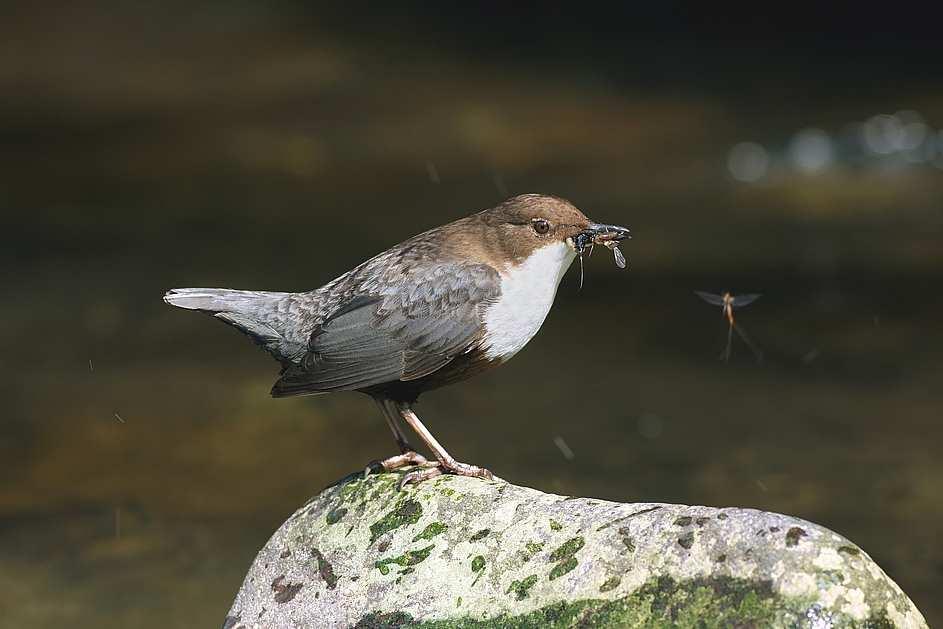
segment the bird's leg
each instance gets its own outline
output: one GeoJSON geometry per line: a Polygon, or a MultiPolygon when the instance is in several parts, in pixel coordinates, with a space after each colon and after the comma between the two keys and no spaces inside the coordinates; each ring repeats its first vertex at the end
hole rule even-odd
{"type": "Polygon", "coordinates": [[[400,487],[410,483],[418,483],[438,475],[445,471],[460,475],[489,479],[493,479],[492,473],[487,469],[456,461],[444,448],[421,422],[408,404],[400,403],[396,405],[400,414],[406,422],[432,451],[438,461],[438,465],[434,467],[429,467],[407,473],[400,482],[400,487]]]}
{"type": "Polygon", "coordinates": [[[394,402],[390,400],[377,398],[376,401],[382,412],[393,434],[401,453],[405,454],[411,452],[415,453],[415,450],[408,441],[398,422],[399,412],[398,408],[394,402]]]}
{"type": "Polygon", "coordinates": [[[399,468],[411,465],[428,465],[427,459],[416,451],[408,441],[397,420],[398,411],[396,406],[391,400],[375,398],[376,402],[383,414],[392,432],[400,450],[400,454],[389,457],[382,460],[373,461],[366,467],[364,475],[368,476],[371,470],[386,471],[392,471],[399,468]]]}

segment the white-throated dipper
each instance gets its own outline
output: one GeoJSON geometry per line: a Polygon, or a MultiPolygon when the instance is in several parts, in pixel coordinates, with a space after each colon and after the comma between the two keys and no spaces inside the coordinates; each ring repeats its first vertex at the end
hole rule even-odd
{"type": "Polygon", "coordinates": [[[421,423],[411,407],[422,392],[459,381],[509,360],[538,332],[552,305],[558,285],[575,257],[594,244],[612,245],[630,236],[628,228],[594,223],[568,201],[548,195],[526,194],[510,198],[496,206],[410,238],[313,291],[296,293],[200,288],[173,289],[164,295],[165,302],[182,308],[203,311],[241,330],[276,358],[283,368],[271,392],[276,397],[356,390],[372,396],[380,406],[400,449],[400,454],[376,463],[387,471],[409,465],[420,466],[405,475],[401,484],[418,482],[445,472],[491,479],[489,470],[456,461],[421,423]],[[410,446],[398,422],[401,417],[434,453],[437,462],[428,462],[410,446]]]}

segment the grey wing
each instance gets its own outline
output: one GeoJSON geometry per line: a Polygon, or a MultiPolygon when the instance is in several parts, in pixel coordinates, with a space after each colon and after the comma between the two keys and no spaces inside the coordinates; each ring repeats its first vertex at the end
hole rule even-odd
{"type": "Polygon", "coordinates": [[[704,301],[713,305],[724,306],[724,300],[723,296],[702,291],[693,291],[698,296],[704,301]]]}
{"type": "Polygon", "coordinates": [[[752,303],[761,297],[761,294],[745,294],[741,295],[738,295],[733,298],[732,304],[734,308],[738,308],[746,306],[752,303]]]}
{"type": "Polygon", "coordinates": [[[275,397],[341,390],[358,390],[389,382],[414,380],[434,372],[450,362],[453,358],[472,349],[480,337],[483,309],[500,295],[500,278],[492,268],[483,265],[445,264],[411,269],[408,275],[399,277],[367,294],[355,296],[315,329],[311,336],[307,352],[299,364],[286,370],[271,392],[275,397]]]}

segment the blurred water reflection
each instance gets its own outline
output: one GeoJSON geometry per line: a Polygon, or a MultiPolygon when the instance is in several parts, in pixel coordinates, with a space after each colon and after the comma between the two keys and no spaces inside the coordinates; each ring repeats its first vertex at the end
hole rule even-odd
{"type": "Polygon", "coordinates": [[[353,395],[275,401],[266,396],[277,367],[242,337],[204,317],[168,309],[159,298],[169,286],[200,285],[307,290],[407,236],[518,192],[540,191],[568,196],[590,215],[631,226],[636,238],[624,248],[632,267],[619,273],[607,256],[588,260],[583,291],[572,271],[542,332],[514,361],[489,375],[424,397],[422,417],[457,457],[487,466],[503,477],[551,491],[619,499],[750,506],[792,513],[832,527],[866,548],[915,600],[932,625],[943,618],[937,594],[943,585],[940,391],[943,304],[936,297],[943,260],[943,172],[943,91],[921,82],[899,92],[811,91],[800,106],[784,106],[775,93],[637,88],[625,77],[611,81],[577,65],[503,63],[402,42],[391,48],[326,32],[299,18],[208,9],[191,13],[84,14],[76,7],[50,23],[23,8],[14,18],[0,69],[4,180],[0,185],[4,325],[0,334],[0,380],[7,406],[0,443],[0,606],[10,627],[56,626],[75,619],[97,627],[218,625],[254,553],[286,515],[326,484],[393,449],[385,427],[369,400],[353,395]],[[764,292],[749,312],[750,333],[767,355],[761,367],[744,351],[718,363],[727,328],[691,292],[701,289],[764,292]],[[594,338],[606,338],[598,353],[586,353],[594,338]],[[33,61],[28,73],[12,63],[26,57],[33,61]]]}

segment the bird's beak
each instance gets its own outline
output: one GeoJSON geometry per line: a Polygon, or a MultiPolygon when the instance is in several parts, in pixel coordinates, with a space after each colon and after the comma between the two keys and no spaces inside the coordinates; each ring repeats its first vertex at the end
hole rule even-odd
{"type": "Polygon", "coordinates": [[[588,227],[573,237],[573,245],[578,253],[582,253],[583,249],[592,244],[604,245],[607,243],[615,243],[627,239],[631,239],[631,234],[629,229],[624,227],[614,225],[591,223],[588,227]]]}

